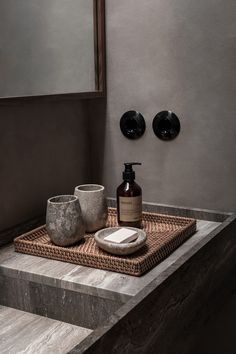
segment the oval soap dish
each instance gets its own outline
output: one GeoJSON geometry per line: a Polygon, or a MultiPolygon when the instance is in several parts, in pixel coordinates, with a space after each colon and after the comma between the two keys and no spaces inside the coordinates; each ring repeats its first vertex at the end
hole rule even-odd
{"type": "Polygon", "coordinates": [[[134,241],[127,243],[121,243],[119,244],[107,241],[104,240],[105,237],[118,230],[122,228],[120,227],[109,227],[111,228],[107,228],[97,231],[99,232],[96,232],[94,237],[96,242],[99,247],[109,253],[117,255],[128,255],[133,253],[139,250],[146,242],[147,237],[145,232],[142,230],[137,228],[129,227],[126,228],[131,229],[137,231],[138,235],[137,239],[134,241]]]}

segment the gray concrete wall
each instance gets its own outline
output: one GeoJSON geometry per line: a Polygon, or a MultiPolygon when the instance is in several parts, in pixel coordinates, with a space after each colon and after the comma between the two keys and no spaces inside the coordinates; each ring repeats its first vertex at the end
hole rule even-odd
{"type": "Polygon", "coordinates": [[[52,101],[45,102],[35,99],[31,101],[19,101],[13,104],[10,100],[8,104],[0,103],[0,194],[1,198],[0,209],[0,230],[2,230],[44,213],[46,209],[46,201],[49,196],[60,194],[73,193],[74,186],[89,180],[89,151],[86,115],[83,102],[69,101],[52,101]]]}
{"type": "Polygon", "coordinates": [[[122,165],[124,161],[139,161],[143,163],[143,167],[136,167],[137,181],[142,187],[144,200],[149,201],[195,207],[236,211],[236,149],[235,145],[236,127],[235,83],[236,71],[236,0],[144,0],[106,0],[108,97],[106,101],[92,106],[90,120],[94,146],[94,180],[98,180],[106,185],[109,196],[115,196],[116,188],[121,181],[122,165]],[[167,109],[172,110],[180,117],[182,129],[178,138],[171,142],[164,142],[155,137],[151,127],[154,116],[160,111],[167,109]],[[119,129],[119,120],[123,113],[131,109],[139,110],[144,116],[147,124],[147,131],[140,140],[130,141],[123,136],[119,129]],[[103,123],[106,127],[103,133],[103,123]]]}
{"type": "Polygon", "coordinates": [[[139,160],[144,165],[137,168],[137,180],[143,188],[143,200],[196,207],[236,211],[236,154],[235,150],[236,116],[235,99],[236,25],[235,18],[236,4],[235,0],[187,0],[144,0],[106,0],[108,100],[70,101],[21,101],[0,105],[0,231],[44,212],[46,199],[51,195],[73,192],[74,185],[90,181],[89,172],[91,166],[94,181],[104,183],[109,196],[114,196],[117,185],[121,182],[122,165],[124,161],[139,160]],[[171,109],[181,118],[182,131],[174,142],[164,142],[156,138],[151,129],[152,120],[156,113],[164,109],[171,109]],[[123,137],[119,129],[119,121],[122,114],[129,109],[140,110],[146,119],[147,131],[140,140],[130,141],[123,137]],[[91,161],[88,141],[91,142],[93,160],[91,161]],[[88,108],[91,118],[87,121],[88,108]]]}

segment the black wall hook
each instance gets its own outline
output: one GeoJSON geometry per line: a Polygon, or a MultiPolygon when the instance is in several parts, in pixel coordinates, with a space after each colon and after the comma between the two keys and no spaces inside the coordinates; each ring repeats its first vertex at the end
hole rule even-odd
{"type": "Polygon", "coordinates": [[[120,128],[124,136],[130,139],[137,139],[141,137],[144,133],[146,128],[146,124],[144,118],[141,113],[137,112],[138,111],[131,110],[123,114],[120,120],[120,128]]]}
{"type": "Polygon", "coordinates": [[[175,138],[176,138],[180,131],[180,122],[177,116],[173,112],[169,111],[161,111],[154,117],[152,126],[154,132],[156,136],[162,140],[171,140],[175,138]]]}

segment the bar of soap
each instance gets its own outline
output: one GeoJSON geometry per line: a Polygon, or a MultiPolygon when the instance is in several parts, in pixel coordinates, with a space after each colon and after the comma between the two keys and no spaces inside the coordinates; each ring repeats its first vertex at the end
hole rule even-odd
{"type": "Polygon", "coordinates": [[[130,229],[124,228],[122,228],[112,233],[104,238],[104,241],[106,241],[119,244],[132,242],[133,241],[137,239],[138,235],[137,231],[130,229]]]}

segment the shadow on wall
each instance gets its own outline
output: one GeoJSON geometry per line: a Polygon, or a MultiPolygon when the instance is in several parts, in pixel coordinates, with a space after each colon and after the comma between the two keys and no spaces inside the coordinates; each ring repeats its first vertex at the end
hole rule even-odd
{"type": "Polygon", "coordinates": [[[92,105],[90,100],[87,105],[89,125],[88,129],[89,133],[90,165],[91,163],[90,169],[91,183],[97,183],[102,184],[103,182],[104,167],[105,145],[106,124],[107,110],[107,98],[101,99],[93,100],[92,105]]]}
{"type": "Polygon", "coordinates": [[[14,104],[10,102],[4,105],[0,103],[0,193],[2,200],[0,207],[0,230],[4,230],[44,214],[48,197],[59,194],[66,194],[73,193],[75,185],[85,183],[89,177],[89,157],[86,109],[83,101],[53,101],[41,102],[36,98],[29,102],[18,101],[14,104]]]}

